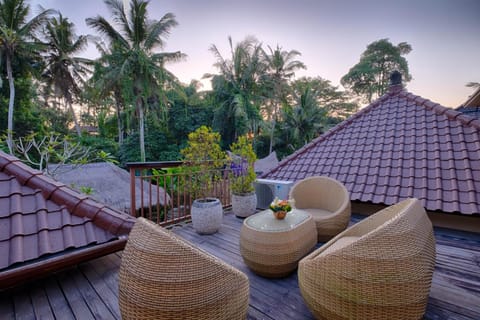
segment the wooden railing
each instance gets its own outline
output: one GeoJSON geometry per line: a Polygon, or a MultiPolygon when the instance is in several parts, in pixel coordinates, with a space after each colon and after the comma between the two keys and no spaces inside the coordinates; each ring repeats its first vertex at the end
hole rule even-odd
{"type": "MultiPolygon", "coordinates": [[[[190,209],[195,196],[193,185],[197,179],[198,173],[193,173],[189,170],[181,170],[185,167],[183,162],[179,161],[172,162],[163,162],[127,163],[130,173],[130,189],[131,215],[137,217],[144,217],[157,223],[164,226],[190,219],[190,209]]],[[[212,180],[211,189],[208,195],[214,197],[219,198],[224,208],[231,206],[230,184],[228,178],[229,168],[226,163],[222,168],[211,172],[217,178],[212,180]]]]}

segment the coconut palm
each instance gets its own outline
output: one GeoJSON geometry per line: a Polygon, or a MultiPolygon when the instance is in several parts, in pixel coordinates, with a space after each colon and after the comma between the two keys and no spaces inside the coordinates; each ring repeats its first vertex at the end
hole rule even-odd
{"type": "Polygon", "coordinates": [[[292,150],[296,150],[312,140],[314,138],[321,133],[327,119],[327,111],[319,106],[318,101],[318,92],[308,83],[303,82],[301,83],[295,83],[293,97],[294,103],[293,107],[285,105],[282,111],[282,115],[283,121],[282,126],[282,130],[285,136],[284,141],[292,150]]]}
{"type": "Polygon", "coordinates": [[[47,86],[53,88],[54,95],[63,97],[65,109],[69,111],[73,118],[77,134],[81,135],[80,127],[73,108],[74,97],[79,95],[81,86],[85,83],[85,78],[89,72],[89,66],[92,62],[91,60],[75,56],[86,48],[87,44],[87,37],[83,35],[77,37],[74,32],[74,25],[68,19],[59,14],[58,17],[52,17],[48,22],[44,32],[46,41],[48,48],[45,58],[46,62],[46,68],[43,76],[47,86]]]}
{"type": "Polygon", "coordinates": [[[141,160],[145,162],[144,124],[145,112],[149,104],[156,105],[166,110],[166,106],[159,97],[163,86],[175,77],[164,68],[165,62],[181,59],[184,55],[179,52],[155,52],[154,50],[163,48],[165,44],[164,38],[169,34],[171,29],[177,25],[174,15],[170,13],[165,14],[160,20],[153,20],[148,17],[147,7],[150,1],[142,0],[131,0],[128,12],[126,11],[122,1],[114,0],[104,0],[105,3],[111,12],[115,26],[111,24],[104,18],[100,16],[86,19],[87,24],[109,39],[111,52],[115,52],[115,58],[111,66],[111,76],[118,79],[131,79],[131,91],[123,93],[135,106],[139,121],[140,145],[141,160]]]}
{"type": "Polygon", "coordinates": [[[33,16],[29,21],[30,11],[30,6],[26,4],[24,0],[0,0],[0,50],[2,61],[6,69],[10,93],[9,96],[8,119],[7,134],[7,142],[10,153],[13,153],[13,120],[15,93],[13,65],[13,59],[24,61],[26,65],[35,60],[39,57],[39,49],[40,43],[36,37],[36,33],[39,29],[47,20],[50,14],[54,12],[53,10],[41,10],[40,14],[33,16]]]}
{"type": "Polygon", "coordinates": [[[230,59],[225,59],[215,45],[210,46],[210,51],[215,55],[217,62],[213,65],[221,71],[219,75],[206,74],[205,77],[212,79],[212,85],[213,93],[217,102],[214,121],[215,127],[219,129],[225,144],[230,145],[238,136],[248,133],[256,133],[260,119],[259,111],[262,99],[260,80],[261,75],[265,72],[265,65],[262,60],[262,53],[261,44],[253,37],[248,37],[234,46],[231,37],[228,37],[231,53],[230,59]]]}
{"type": "Polygon", "coordinates": [[[122,56],[120,52],[116,53],[114,47],[110,48],[106,48],[102,43],[97,43],[97,50],[101,53],[101,57],[95,61],[95,66],[93,75],[89,80],[89,87],[92,92],[95,92],[96,100],[105,103],[113,102],[116,114],[117,121],[118,141],[120,146],[123,144],[125,132],[125,124],[124,117],[127,105],[125,97],[122,93],[124,87],[129,85],[129,79],[121,78],[118,77],[118,67],[116,67],[122,56]]]}
{"type": "Polygon", "coordinates": [[[285,102],[288,91],[289,80],[295,75],[295,71],[306,68],[305,64],[295,59],[302,54],[295,50],[285,51],[278,45],[274,50],[268,45],[269,53],[264,54],[266,64],[268,67],[268,71],[265,79],[266,87],[267,85],[270,101],[264,105],[269,107],[266,111],[268,118],[271,122],[270,133],[270,140],[269,153],[272,153],[274,133],[277,121],[278,123],[279,109],[283,101],[285,102]]]}

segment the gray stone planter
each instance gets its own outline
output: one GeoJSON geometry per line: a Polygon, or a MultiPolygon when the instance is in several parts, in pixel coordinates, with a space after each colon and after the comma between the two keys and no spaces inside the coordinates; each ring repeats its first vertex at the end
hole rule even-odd
{"type": "Polygon", "coordinates": [[[196,232],[200,234],[211,234],[217,232],[221,225],[223,220],[223,209],[220,200],[215,198],[205,198],[196,200],[192,203],[191,212],[191,216],[193,227],[196,232]]]}
{"type": "Polygon", "coordinates": [[[232,211],[236,216],[244,218],[249,216],[255,213],[257,204],[257,197],[255,192],[244,194],[240,194],[242,195],[232,193],[231,202],[232,200],[232,211]]]}

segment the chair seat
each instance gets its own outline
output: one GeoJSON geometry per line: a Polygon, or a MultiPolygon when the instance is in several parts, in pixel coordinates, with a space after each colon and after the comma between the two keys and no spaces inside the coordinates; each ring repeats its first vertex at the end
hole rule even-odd
{"type": "Polygon", "coordinates": [[[333,216],[334,214],[335,213],[327,210],[316,208],[307,208],[303,209],[300,209],[307,212],[311,215],[314,220],[317,220],[326,219],[333,216]]]}
{"type": "Polygon", "coordinates": [[[294,199],[296,208],[303,210],[311,214],[317,228],[317,238],[318,242],[326,242],[347,228],[350,219],[351,211],[351,206],[348,191],[342,183],[334,179],[323,176],[312,176],[299,181],[294,185],[290,191],[289,198],[294,199]]]}

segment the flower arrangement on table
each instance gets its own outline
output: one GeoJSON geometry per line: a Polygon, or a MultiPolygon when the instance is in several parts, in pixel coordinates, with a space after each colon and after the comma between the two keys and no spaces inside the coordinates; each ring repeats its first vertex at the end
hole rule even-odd
{"type": "Polygon", "coordinates": [[[279,200],[278,197],[275,197],[274,201],[271,203],[269,207],[272,211],[276,219],[283,219],[290,210],[291,212],[294,203],[294,199],[288,200],[279,200]]]}

